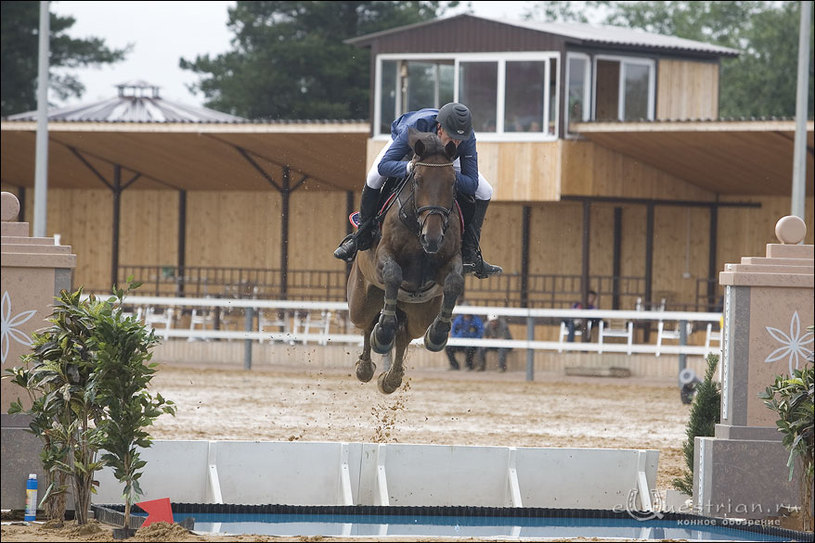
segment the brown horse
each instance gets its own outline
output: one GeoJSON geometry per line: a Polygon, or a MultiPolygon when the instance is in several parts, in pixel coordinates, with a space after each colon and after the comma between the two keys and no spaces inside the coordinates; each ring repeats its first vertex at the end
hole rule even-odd
{"type": "Polygon", "coordinates": [[[378,388],[382,393],[391,394],[401,385],[404,372],[403,361],[407,346],[414,339],[424,335],[424,344],[429,351],[439,352],[446,346],[451,325],[452,312],[465,284],[462,274],[460,216],[455,201],[456,177],[452,162],[457,149],[452,141],[444,147],[436,134],[410,130],[409,141],[414,151],[412,175],[405,181],[384,217],[380,239],[368,250],[359,252],[353,263],[347,285],[347,296],[351,321],[364,332],[363,350],[356,364],[356,375],[361,382],[369,382],[376,368],[371,359],[371,350],[391,357],[391,367],[378,377],[378,388]]]}

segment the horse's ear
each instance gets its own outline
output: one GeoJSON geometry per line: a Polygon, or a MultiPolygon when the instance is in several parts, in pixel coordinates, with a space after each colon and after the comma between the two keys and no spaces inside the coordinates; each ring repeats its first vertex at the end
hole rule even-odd
{"type": "Polygon", "coordinates": [[[411,126],[408,130],[408,142],[411,148],[415,150],[415,148],[417,141],[421,141],[421,136],[422,138],[423,133],[417,130],[411,126]]]}
{"type": "Polygon", "coordinates": [[[453,141],[449,141],[445,147],[445,152],[448,157],[448,158],[453,159],[455,156],[457,152],[457,147],[453,141]]]}
{"type": "Polygon", "coordinates": [[[426,145],[422,138],[426,134],[417,130],[410,126],[409,131],[409,138],[408,138],[410,145],[413,149],[416,156],[421,157],[423,156],[426,150],[426,145]]]}

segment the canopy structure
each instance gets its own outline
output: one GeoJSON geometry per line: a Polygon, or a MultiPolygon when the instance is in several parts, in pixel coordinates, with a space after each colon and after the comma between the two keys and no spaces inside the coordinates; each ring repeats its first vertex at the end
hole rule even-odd
{"type": "MultiPolygon", "coordinates": [[[[725,195],[771,195],[786,196],[791,194],[795,130],[794,120],[718,121],[686,121],[577,123],[572,125],[572,129],[588,140],[643,162],[714,193],[725,195]]],[[[813,172],[813,120],[807,123],[807,172],[813,172]]],[[[808,182],[807,194],[812,196],[813,186],[808,182]]]]}

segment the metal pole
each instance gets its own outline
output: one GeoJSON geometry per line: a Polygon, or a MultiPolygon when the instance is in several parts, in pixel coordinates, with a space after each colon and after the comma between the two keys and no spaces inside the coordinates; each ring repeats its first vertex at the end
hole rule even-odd
{"type": "Polygon", "coordinates": [[[33,233],[34,237],[45,237],[47,224],[47,177],[48,155],[48,81],[49,59],[50,15],[48,1],[40,1],[39,47],[37,100],[38,104],[36,142],[34,218],[33,233]]]}
{"type": "MultiPolygon", "coordinates": [[[[530,348],[527,351],[527,357],[526,380],[529,381],[534,381],[534,349],[530,348]]],[[[534,317],[527,317],[527,339],[530,341],[534,341],[534,317]]]]}
{"type": "Polygon", "coordinates": [[[808,97],[809,67],[810,22],[812,11],[812,1],[801,1],[797,81],[796,108],[796,123],[791,205],[791,214],[805,220],[805,198],[806,186],[805,182],[806,170],[806,149],[807,141],[806,126],[808,97]]]}
{"type": "MultiPolygon", "coordinates": [[[[683,347],[687,345],[687,329],[688,321],[684,320],[679,320],[680,331],[679,344],[683,347]]],[[[679,353],[678,375],[686,368],[686,361],[687,355],[683,353],[679,353]]]]}
{"type": "MultiPolygon", "coordinates": [[[[244,343],[244,370],[250,370],[252,365],[252,346],[253,340],[247,338],[244,343]]],[[[245,332],[252,332],[254,328],[254,308],[248,307],[245,311],[245,332]]]]}

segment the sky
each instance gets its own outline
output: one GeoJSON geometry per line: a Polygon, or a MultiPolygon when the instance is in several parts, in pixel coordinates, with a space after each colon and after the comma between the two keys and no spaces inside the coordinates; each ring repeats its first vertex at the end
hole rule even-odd
{"type": "MultiPolygon", "coordinates": [[[[122,49],[132,43],[132,50],[124,61],[98,68],[92,67],[67,70],[77,76],[87,89],[81,98],[72,98],[62,101],[53,95],[48,98],[57,106],[65,106],[90,103],[115,97],[117,93],[116,85],[128,81],[140,79],[160,87],[160,96],[165,99],[202,107],[205,97],[188,92],[186,85],[197,82],[197,77],[193,72],[179,68],[179,58],[194,61],[197,56],[208,54],[213,57],[229,50],[232,35],[227,28],[227,10],[235,1],[52,1],[50,10],[61,16],[72,16],[77,20],[68,33],[73,38],[99,37],[111,49],[122,49]]],[[[521,20],[523,13],[534,6],[535,1],[471,1],[473,12],[479,16],[521,20]]],[[[448,12],[445,17],[465,11],[464,6],[448,12]]]]}

